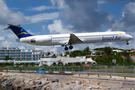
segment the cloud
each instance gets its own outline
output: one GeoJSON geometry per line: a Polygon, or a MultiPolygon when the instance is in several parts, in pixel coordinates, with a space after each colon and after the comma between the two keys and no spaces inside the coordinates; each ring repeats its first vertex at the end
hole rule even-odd
{"type": "Polygon", "coordinates": [[[4,40],[6,39],[2,36],[0,36],[0,40],[4,40]]]}
{"type": "Polygon", "coordinates": [[[28,22],[33,23],[35,23],[47,20],[51,20],[55,19],[59,17],[59,13],[58,12],[55,12],[51,13],[44,13],[30,16],[26,16],[25,18],[28,22]]]}
{"type": "Polygon", "coordinates": [[[135,2],[135,0],[97,0],[98,2],[98,4],[111,3],[124,2],[135,2]]]}
{"type": "Polygon", "coordinates": [[[65,4],[64,0],[51,0],[53,6],[58,7],[56,8],[63,9],[65,5],[65,4]]]}
{"type": "Polygon", "coordinates": [[[49,9],[53,9],[55,8],[50,6],[46,6],[42,5],[44,6],[35,7],[27,9],[29,11],[41,11],[49,9]]]}
{"type": "Polygon", "coordinates": [[[0,0],[0,13],[1,11],[0,18],[0,24],[14,23],[17,24],[15,23],[20,23],[21,22],[22,23],[27,22],[24,17],[23,13],[19,12],[14,13],[16,12],[11,12],[3,0],[0,0]]]}
{"type": "Polygon", "coordinates": [[[57,7],[63,7],[60,13],[60,17],[62,21],[62,23],[68,25],[72,25],[74,30],[77,32],[84,32],[99,31],[103,28],[110,28],[111,26],[113,22],[114,24],[113,16],[107,12],[103,10],[98,8],[98,5],[97,0],[85,0],[85,2],[81,0],[59,0],[54,2],[54,0],[51,1],[53,1],[53,5],[57,7]],[[64,3],[64,6],[62,6],[63,4],[62,5],[58,3],[64,3]]]}
{"type": "Polygon", "coordinates": [[[54,20],[54,24],[52,24],[48,25],[48,29],[50,32],[51,33],[63,33],[61,34],[68,33],[72,33],[74,32],[69,30],[73,27],[71,26],[64,27],[64,26],[59,18],[58,20],[54,20]]]}
{"type": "MultiPolygon", "coordinates": [[[[3,0],[0,0],[0,13],[1,11],[0,18],[0,25],[4,25],[8,23],[16,24],[20,23],[18,24],[23,24],[34,23],[41,22],[47,20],[51,20],[55,19],[59,17],[59,13],[57,12],[47,13],[43,13],[30,16],[23,16],[25,15],[21,12],[20,11],[14,12],[9,9],[6,4],[3,0]]],[[[40,7],[32,8],[32,10],[37,10],[42,11],[40,10],[46,9],[53,8],[51,7],[42,6],[40,7]]]]}
{"type": "Polygon", "coordinates": [[[130,3],[126,5],[122,12],[122,16],[118,19],[120,20],[114,21],[116,22],[112,25],[112,29],[115,30],[120,30],[128,32],[134,32],[135,28],[135,3],[130,3]]]}
{"type": "Polygon", "coordinates": [[[103,4],[107,2],[104,0],[97,0],[98,4],[103,4]]]}

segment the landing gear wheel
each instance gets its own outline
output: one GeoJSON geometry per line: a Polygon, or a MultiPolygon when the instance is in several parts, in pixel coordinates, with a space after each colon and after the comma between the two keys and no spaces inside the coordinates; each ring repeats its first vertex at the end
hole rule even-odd
{"type": "Polygon", "coordinates": [[[65,50],[68,50],[68,47],[65,47],[65,50]]]}
{"type": "Polygon", "coordinates": [[[128,41],[127,40],[127,45],[129,45],[128,41]]]}
{"type": "Polygon", "coordinates": [[[73,49],[73,46],[71,45],[70,44],[69,49],[73,49]]]}
{"type": "Polygon", "coordinates": [[[127,44],[128,45],[129,45],[128,41],[127,44]]]}

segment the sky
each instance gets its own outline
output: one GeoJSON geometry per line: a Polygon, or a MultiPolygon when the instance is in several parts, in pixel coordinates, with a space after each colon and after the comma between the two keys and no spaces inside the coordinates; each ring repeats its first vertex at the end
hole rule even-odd
{"type": "MultiPolygon", "coordinates": [[[[126,31],[124,32],[131,34],[134,38],[135,32],[135,0],[0,0],[0,31],[1,29],[0,38],[0,47],[18,47],[22,49],[42,49],[48,51],[60,53],[64,53],[64,47],[48,46],[38,46],[21,43],[16,42],[17,37],[14,34],[11,30],[2,30],[7,27],[7,24],[21,24],[23,28],[27,30],[30,33],[34,35],[57,34],[61,34],[66,33],[64,34],[75,33],[99,32],[112,31],[126,31]]],[[[124,49],[130,49],[134,48],[135,44],[135,40],[134,39],[129,42],[130,43],[127,47],[126,42],[120,42],[98,43],[85,44],[73,45],[75,50],[82,50],[87,46],[91,48],[91,49],[103,47],[107,46],[119,48],[124,49]]]]}

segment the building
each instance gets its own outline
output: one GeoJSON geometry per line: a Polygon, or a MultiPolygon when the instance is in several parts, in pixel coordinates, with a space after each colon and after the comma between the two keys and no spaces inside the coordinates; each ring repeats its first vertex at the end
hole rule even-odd
{"type": "Polygon", "coordinates": [[[0,63],[12,63],[16,64],[19,63],[17,64],[24,63],[35,63],[33,64],[38,65],[43,62],[39,61],[20,61],[10,60],[4,61],[6,60],[0,60],[0,63]]]}
{"type": "Polygon", "coordinates": [[[24,60],[22,61],[27,60],[25,61],[32,60],[38,60],[43,57],[52,57],[48,55],[47,54],[49,53],[42,50],[27,49],[20,49],[16,47],[9,47],[11,48],[6,47],[2,47],[1,49],[0,47],[0,60],[3,60],[4,59],[6,55],[10,57],[15,60],[24,60]]]}
{"type": "Polygon", "coordinates": [[[91,51],[91,56],[103,56],[104,55],[104,51],[94,50],[91,51]]]}
{"type": "Polygon", "coordinates": [[[116,52],[118,52],[116,53],[122,52],[124,51],[117,49],[116,49],[111,51],[116,52]]]}
{"type": "Polygon", "coordinates": [[[78,62],[82,63],[83,62],[87,63],[88,62],[92,62],[92,63],[96,61],[92,60],[92,58],[87,58],[87,59],[84,57],[71,58],[67,57],[69,58],[65,57],[58,57],[56,58],[42,58],[38,61],[41,61],[40,65],[48,65],[48,66],[52,65],[55,61],[56,63],[61,62],[65,65],[67,62],[67,64],[70,63],[74,63],[78,62]]]}
{"type": "Polygon", "coordinates": [[[15,64],[19,63],[17,64],[24,63],[35,63],[35,64],[40,66],[45,65],[51,66],[55,61],[55,63],[62,62],[64,65],[70,63],[74,63],[81,62],[79,63],[85,62],[86,65],[88,61],[89,62],[90,62],[94,63],[95,61],[91,59],[93,58],[87,58],[87,59],[84,57],[68,58],[70,57],[58,57],[56,58],[40,58],[40,60],[36,61],[20,61],[10,60],[6,61],[4,60],[0,60],[0,63],[11,63],[11,62],[15,64]]]}

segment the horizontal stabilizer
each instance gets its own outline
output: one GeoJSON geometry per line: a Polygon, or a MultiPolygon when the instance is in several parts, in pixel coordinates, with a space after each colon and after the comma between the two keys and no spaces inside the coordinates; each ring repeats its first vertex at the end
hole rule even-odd
{"type": "MultiPolygon", "coordinates": [[[[6,24],[13,27],[21,28],[20,24],[19,26],[10,24],[6,24]]],[[[11,28],[8,27],[4,29],[2,30],[9,30],[11,28]]]]}
{"type": "Polygon", "coordinates": [[[18,25],[20,26],[10,24],[6,24],[13,27],[16,27],[21,28],[23,26],[18,25]]]}
{"type": "Polygon", "coordinates": [[[11,28],[4,28],[6,29],[2,29],[5,30],[9,30],[11,28]]]}

